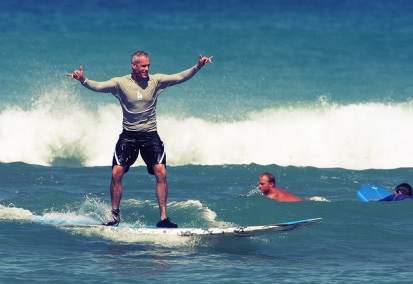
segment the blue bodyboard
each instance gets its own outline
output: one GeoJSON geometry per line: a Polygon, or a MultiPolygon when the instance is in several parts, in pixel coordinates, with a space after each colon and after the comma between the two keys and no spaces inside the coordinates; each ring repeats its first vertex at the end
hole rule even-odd
{"type": "Polygon", "coordinates": [[[379,186],[371,184],[369,184],[361,187],[358,191],[357,195],[359,200],[363,202],[367,202],[376,201],[380,200],[392,194],[391,192],[379,186]]]}

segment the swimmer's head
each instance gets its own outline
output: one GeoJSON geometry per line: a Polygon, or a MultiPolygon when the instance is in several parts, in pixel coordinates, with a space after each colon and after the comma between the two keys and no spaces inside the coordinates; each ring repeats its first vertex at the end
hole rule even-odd
{"type": "Polygon", "coordinates": [[[395,188],[396,193],[398,194],[402,193],[401,194],[409,195],[407,196],[412,196],[412,188],[409,184],[405,183],[403,183],[399,185],[395,188]]]}

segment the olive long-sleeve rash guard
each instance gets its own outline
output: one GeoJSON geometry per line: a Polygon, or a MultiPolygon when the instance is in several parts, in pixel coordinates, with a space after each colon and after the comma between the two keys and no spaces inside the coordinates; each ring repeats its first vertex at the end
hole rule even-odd
{"type": "Polygon", "coordinates": [[[81,84],[92,91],[106,93],[112,93],[119,101],[121,105],[123,113],[123,129],[130,131],[150,132],[157,131],[156,111],[156,107],[158,95],[168,87],[182,83],[192,78],[199,70],[196,65],[191,68],[176,74],[167,75],[163,74],[159,74],[149,75],[149,78],[138,83],[132,79],[131,74],[120,77],[116,77],[104,82],[99,82],[87,79],[81,84]]]}

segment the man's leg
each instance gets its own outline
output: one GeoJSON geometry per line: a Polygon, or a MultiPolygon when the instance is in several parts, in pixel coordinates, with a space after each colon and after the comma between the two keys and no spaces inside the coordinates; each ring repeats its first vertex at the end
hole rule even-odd
{"type": "Polygon", "coordinates": [[[156,177],[156,196],[157,196],[160,213],[160,217],[161,221],[157,223],[157,227],[170,228],[176,228],[179,226],[171,222],[166,213],[167,201],[168,191],[168,187],[166,177],[166,166],[162,164],[155,164],[153,167],[154,173],[156,177]]]}
{"type": "Polygon", "coordinates": [[[110,188],[111,199],[112,209],[114,210],[119,209],[123,189],[122,188],[122,179],[125,172],[125,167],[120,165],[114,165],[112,171],[112,178],[110,188]]]}
{"type": "Polygon", "coordinates": [[[116,226],[118,225],[120,221],[119,210],[120,202],[122,195],[122,179],[125,172],[125,167],[123,166],[118,165],[114,165],[112,169],[112,178],[111,182],[110,189],[112,208],[112,214],[113,220],[112,220],[102,224],[108,226],[116,226]]]}
{"type": "Polygon", "coordinates": [[[156,178],[156,196],[157,196],[160,213],[160,220],[163,220],[167,218],[166,211],[167,204],[168,188],[166,177],[166,169],[165,165],[161,164],[155,164],[153,167],[155,176],[156,178]]]}

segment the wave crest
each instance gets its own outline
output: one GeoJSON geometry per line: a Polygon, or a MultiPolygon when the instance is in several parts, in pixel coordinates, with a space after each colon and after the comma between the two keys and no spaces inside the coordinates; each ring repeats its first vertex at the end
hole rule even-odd
{"type": "MultiPolygon", "coordinates": [[[[235,121],[209,121],[205,119],[193,117],[182,118],[179,114],[158,116],[158,129],[168,154],[168,164],[172,166],[194,164],[204,165],[249,164],[254,163],[264,165],[275,164],[283,166],[311,166],[321,168],[330,168],[365,169],[372,168],[383,169],[413,166],[413,153],[410,146],[413,135],[409,130],[413,124],[413,110],[411,102],[401,103],[366,103],[343,105],[331,104],[322,99],[317,105],[280,107],[251,112],[244,119],[235,121]]],[[[74,96],[65,95],[62,90],[52,90],[37,101],[28,109],[9,107],[0,113],[0,162],[17,162],[44,165],[81,166],[105,166],[110,164],[115,143],[121,130],[121,108],[115,104],[107,104],[90,110],[74,96]]],[[[140,158],[136,165],[143,165],[140,158]]]]}

